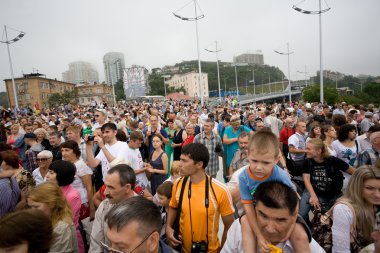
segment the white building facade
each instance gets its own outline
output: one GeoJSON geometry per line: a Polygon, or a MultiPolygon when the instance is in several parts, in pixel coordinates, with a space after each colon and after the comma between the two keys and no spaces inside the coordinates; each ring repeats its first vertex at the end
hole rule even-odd
{"type": "MultiPolygon", "coordinates": [[[[168,86],[176,89],[181,89],[182,87],[185,91],[186,95],[191,96],[189,97],[199,98],[200,91],[199,88],[199,74],[195,72],[188,72],[190,73],[180,74],[176,74],[172,76],[169,80],[165,80],[168,85],[168,86]]],[[[206,73],[202,73],[201,76],[201,81],[203,88],[203,97],[208,97],[209,95],[208,78],[208,74],[206,73]]]]}

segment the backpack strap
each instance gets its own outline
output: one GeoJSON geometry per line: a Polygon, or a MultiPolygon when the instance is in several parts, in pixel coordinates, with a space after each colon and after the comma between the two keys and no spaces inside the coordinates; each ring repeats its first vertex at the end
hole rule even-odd
{"type": "Polygon", "coordinates": [[[356,152],[358,155],[359,153],[359,149],[357,140],[355,140],[356,152]]]}
{"type": "Polygon", "coordinates": [[[213,194],[216,201],[218,201],[217,198],[217,197],[212,184],[212,178],[210,175],[210,184],[212,191],[213,194]]]}
{"type": "Polygon", "coordinates": [[[184,191],[187,181],[189,177],[187,176],[179,180],[178,181],[176,186],[178,191],[178,186],[181,180],[182,182],[182,183],[179,200],[177,210],[176,216],[173,224],[173,228],[178,234],[180,230],[180,226],[179,224],[182,206],[183,197],[184,191]]]}

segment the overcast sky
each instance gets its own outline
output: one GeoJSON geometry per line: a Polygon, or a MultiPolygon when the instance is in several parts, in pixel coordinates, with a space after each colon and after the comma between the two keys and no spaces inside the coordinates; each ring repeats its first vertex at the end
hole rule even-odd
{"type": "MultiPolygon", "coordinates": [[[[100,81],[105,80],[102,59],[105,53],[115,51],[124,53],[126,66],[134,64],[143,65],[149,69],[177,63],[183,60],[193,60],[197,58],[195,29],[195,23],[181,20],[174,17],[172,13],[188,3],[187,0],[65,0],[0,0],[0,30],[5,25],[26,32],[25,37],[10,46],[15,76],[32,72],[33,68],[51,78],[62,79],[62,72],[68,69],[69,62],[81,60],[91,62],[99,73],[100,81]]],[[[307,15],[294,11],[291,7],[300,1],[282,0],[197,0],[205,18],[199,21],[199,36],[202,60],[215,61],[215,54],[207,53],[203,48],[214,49],[216,39],[222,50],[218,58],[223,61],[232,61],[234,55],[262,50],[265,64],[277,66],[287,75],[287,57],[276,54],[273,50],[286,51],[287,41],[294,52],[290,58],[291,78],[296,79],[297,71],[304,71],[305,65],[310,75],[314,75],[319,66],[319,22],[318,15],[307,15]]],[[[322,15],[324,68],[352,75],[365,74],[380,75],[380,0],[330,0],[326,2],[331,10],[322,15]]],[[[10,70],[5,43],[0,48],[0,79],[10,78],[10,70]]],[[[318,10],[318,0],[307,0],[298,5],[302,9],[318,10]]],[[[194,5],[190,4],[177,13],[189,17],[194,16],[194,5]]],[[[9,30],[9,39],[18,36],[17,32],[9,30]]],[[[327,8],[326,3],[322,0],[322,8],[327,8]]],[[[0,85],[0,90],[4,90],[4,85],[0,85]]],[[[298,74],[297,78],[301,79],[302,74],[298,74]]]]}

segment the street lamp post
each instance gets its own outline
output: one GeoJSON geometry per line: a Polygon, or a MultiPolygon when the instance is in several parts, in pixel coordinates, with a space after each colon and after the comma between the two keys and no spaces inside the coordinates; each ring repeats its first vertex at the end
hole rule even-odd
{"type": "Polygon", "coordinates": [[[320,101],[323,105],[324,101],[324,96],[323,85],[324,87],[323,78],[323,63],[322,44],[322,13],[329,11],[331,8],[329,7],[325,9],[322,10],[321,7],[321,0],[319,0],[319,11],[310,11],[304,10],[300,8],[295,5],[292,8],[295,10],[304,14],[318,14],[319,16],[319,35],[320,63],[320,101]]]}
{"type": "Polygon", "coordinates": [[[214,53],[213,52],[217,53],[216,54],[216,58],[217,68],[218,82],[219,98],[221,104],[222,101],[221,95],[220,80],[219,64],[218,62],[218,52],[222,51],[221,50],[220,48],[218,51],[217,41],[215,41],[215,49],[214,51],[212,50],[205,49],[206,51],[214,53]]]}
{"type": "Polygon", "coordinates": [[[289,47],[289,43],[287,43],[287,53],[276,51],[278,50],[273,50],[277,53],[283,55],[287,55],[288,57],[288,79],[289,95],[289,103],[293,102],[291,100],[291,89],[290,72],[290,54],[293,54],[294,52],[295,51],[290,51],[289,47]]]}
{"type": "Polygon", "coordinates": [[[204,16],[203,14],[199,16],[197,14],[197,5],[196,0],[194,0],[195,16],[194,18],[189,18],[183,17],[175,13],[173,13],[174,16],[182,20],[187,21],[195,21],[196,27],[196,33],[197,45],[198,65],[199,74],[198,77],[198,85],[199,85],[198,89],[199,95],[201,99],[201,104],[202,108],[204,104],[203,91],[202,81],[201,70],[201,65],[200,56],[199,41],[198,24],[198,20],[204,18],[204,16]]]}
{"type": "Polygon", "coordinates": [[[252,80],[251,80],[248,82],[253,84],[253,92],[254,102],[256,102],[256,91],[254,77],[254,68],[252,71],[252,80]]]}
{"type": "Polygon", "coordinates": [[[26,33],[19,31],[17,32],[20,32],[18,36],[11,40],[8,40],[7,28],[5,25],[4,27],[6,39],[5,41],[0,41],[2,43],[6,44],[7,46],[8,55],[9,61],[10,66],[12,83],[14,96],[15,104],[15,109],[18,108],[18,103],[16,91],[16,87],[14,79],[13,67],[11,57],[10,51],[9,44],[16,42],[26,35],[24,34],[26,33]]]}
{"type": "Polygon", "coordinates": [[[237,94],[236,95],[238,99],[239,90],[238,92],[238,87],[237,72],[237,65],[233,66],[235,67],[235,78],[236,88],[237,94]]]}
{"type": "Polygon", "coordinates": [[[165,100],[167,96],[166,83],[166,78],[170,78],[172,76],[168,75],[162,75],[162,76],[164,79],[164,86],[165,98],[165,100]]]}

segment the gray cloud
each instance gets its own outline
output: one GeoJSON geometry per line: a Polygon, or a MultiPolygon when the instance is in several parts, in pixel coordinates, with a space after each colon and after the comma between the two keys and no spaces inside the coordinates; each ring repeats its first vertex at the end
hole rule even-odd
{"type": "MultiPolygon", "coordinates": [[[[11,51],[15,76],[20,76],[22,72],[29,73],[35,68],[49,77],[61,79],[61,73],[67,69],[69,62],[80,60],[91,62],[99,73],[100,79],[104,80],[102,56],[109,51],[119,51],[124,53],[127,66],[138,64],[151,68],[197,58],[196,46],[195,27],[194,22],[185,22],[174,17],[171,12],[186,4],[187,0],[141,0],[137,1],[125,0],[70,0],[62,1],[40,0],[0,0],[0,26],[6,25],[28,33],[24,38],[11,46],[11,51]]],[[[262,50],[266,64],[277,66],[287,74],[287,57],[274,53],[273,49],[286,50],[285,45],[288,41],[295,52],[291,57],[291,77],[296,79],[296,70],[303,71],[306,65],[308,71],[314,75],[319,68],[319,48],[318,15],[305,15],[294,11],[291,7],[297,1],[255,0],[198,0],[205,17],[199,21],[199,31],[202,60],[215,61],[215,55],[205,52],[203,48],[212,48],[216,39],[221,47],[220,60],[231,61],[234,55],[250,51],[262,50]]],[[[380,7],[380,2],[375,0],[329,0],[331,10],[323,15],[323,34],[324,68],[338,71],[348,74],[365,74],[380,75],[380,36],[379,32],[380,16],[376,14],[380,7]]],[[[3,43],[0,47],[0,79],[10,78],[6,48],[3,43]]],[[[300,5],[306,9],[316,9],[318,0],[307,0],[300,5]]],[[[193,16],[193,5],[189,5],[180,12],[184,16],[193,16]]],[[[18,33],[10,31],[10,38],[18,33]]]]}

